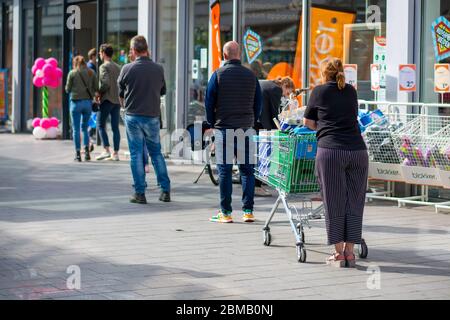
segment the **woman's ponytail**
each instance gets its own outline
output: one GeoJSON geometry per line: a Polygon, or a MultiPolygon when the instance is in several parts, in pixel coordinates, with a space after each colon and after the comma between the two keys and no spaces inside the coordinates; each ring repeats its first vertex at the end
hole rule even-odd
{"type": "Polygon", "coordinates": [[[322,73],[324,77],[325,81],[332,81],[337,83],[339,90],[343,90],[346,86],[346,82],[344,70],[342,61],[340,59],[336,58],[332,58],[328,60],[325,60],[322,64],[322,73]]]}
{"type": "Polygon", "coordinates": [[[345,73],[343,72],[338,72],[336,76],[336,80],[339,90],[343,90],[345,88],[346,84],[345,73]]]}

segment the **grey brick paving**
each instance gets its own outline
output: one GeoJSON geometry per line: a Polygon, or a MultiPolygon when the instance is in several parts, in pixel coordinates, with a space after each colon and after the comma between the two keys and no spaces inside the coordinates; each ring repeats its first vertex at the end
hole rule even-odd
{"type": "MultiPolygon", "coordinates": [[[[306,231],[308,246],[308,264],[297,264],[293,237],[283,214],[277,216],[272,227],[273,247],[263,247],[261,228],[275,198],[256,200],[256,210],[258,221],[254,224],[215,225],[208,222],[209,216],[216,210],[218,191],[205,177],[198,185],[191,184],[201,168],[188,165],[169,167],[173,183],[173,203],[165,205],[157,201],[158,193],[151,176],[147,206],[136,206],[128,203],[132,183],[128,163],[72,163],[72,146],[70,142],[38,142],[26,135],[15,136],[1,134],[0,139],[2,150],[0,157],[0,299],[96,299],[100,300],[117,299],[263,299],[450,299],[450,215],[438,215],[428,208],[398,208],[391,203],[368,203],[365,219],[364,235],[369,245],[369,259],[358,262],[358,269],[340,270],[326,266],[324,261],[332,249],[326,246],[324,221],[312,221],[313,229],[306,231]],[[81,268],[81,290],[67,290],[67,268],[73,264],[81,268]],[[379,290],[370,290],[367,285],[369,278],[368,267],[380,267],[381,286],[379,290]]],[[[237,210],[239,205],[239,191],[233,200],[237,210]]]]}

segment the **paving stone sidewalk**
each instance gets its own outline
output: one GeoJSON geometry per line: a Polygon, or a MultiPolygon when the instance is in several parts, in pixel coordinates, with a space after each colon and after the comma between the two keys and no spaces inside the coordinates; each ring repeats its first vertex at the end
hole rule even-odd
{"type": "MultiPolygon", "coordinates": [[[[297,263],[294,237],[283,213],[278,214],[272,229],[273,245],[267,248],[262,245],[262,226],[276,198],[256,199],[256,211],[258,221],[254,224],[235,223],[231,225],[220,225],[207,222],[210,215],[215,212],[218,200],[218,191],[205,176],[197,186],[192,183],[200,171],[201,167],[171,165],[169,169],[173,184],[173,203],[167,204],[158,203],[158,192],[151,174],[149,179],[148,206],[128,204],[132,184],[128,162],[97,162],[77,164],[72,162],[72,142],[34,141],[31,136],[0,134],[0,299],[259,299],[450,299],[450,215],[436,214],[429,208],[398,208],[391,203],[376,203],[367,205],[364,234],[369,246],[368,260],[358,261],[358,269],[333,269],[323,263],[332,249],[326,246],[324,221],[313,221],[311,230],[306,231],[308,260],[306,264],[297,263]],[[81,275],[81,289],[68,290],[69,269],[79,268],[81,275]]],[[[240,192],[235,192],[234,205],[239,210],[240,192]]]]}

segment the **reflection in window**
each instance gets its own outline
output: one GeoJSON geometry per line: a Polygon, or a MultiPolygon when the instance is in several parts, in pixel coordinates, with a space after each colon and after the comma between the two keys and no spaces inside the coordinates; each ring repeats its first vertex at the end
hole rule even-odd
{"type": "Polygon", "coordinates": [[[113,57],[114,61],[122,65],[128,63],[129,46],[131,38],[137,35],[138,23],[138,0],[129,0],[125,1],[121,0],[106,0],[106,42],[112,45],[115,53],[113,57]]]}
{"type": "MultiPolygon", "coordinates": [[[[357,64],[359,72],[359,87],[360,95],[368,99],[371,95],[369,74],[370,64],[374,63],[374,36],[385,36],[386,0],[371,1],[361,0],[313,0],[311,9],[310,74],[310,82],[312,86],[320,84],[320,63],[328,57],[335,56],[343,59],[344,63],[357,64]],[[372,25],[366,24],[366,10],[372,5],[378,6],[381,14],[379,23],[372,25]]],[[[301,66],[302,56],[302,1],[282,0],[278,1],[264,0],[244,0],[242,6],[242,40],[244,45],[243,60],[259,79],[272,79],[278,76],[291,76],[298,87],[302,86],[301,82],[302,74],[301,66]],[[251,44],[253,39],[260,39],[261,51],[256,50],[251,44]],[[243,37],[253,32],[253,37],[243,37]]]]}
{"type": "MultiPolygon", "coordinates": [[[[60,1],[46,1],[38,4],[37,15],[38,39],[38,48],[37,57],[49,58],[54,57],[61,63],[63,58],[62,53],[62,35],[63,29],[61,23],[61,17],[63,14],[63,7],[60,1]]],[[[62,88],[49,88],[49,112],[50,116],[62,119],[62,88]]],[[[38,116],[42,116],[41,111],[41,99],[37,99],[38,105],[38,116]]],[[[41,90],[39,90],[40,95],[41,90]]]]}
{"type": "Polygon", "coordinates": [[[167,1],[158,2],[157,10],[158,10],[157,18],[158,16],[157,25],[158,34],[157,53],[157,62],[162,65],[164,69],[167,89],[167,93],[165,97],[162,101],[161,112],[162,110],[162,121],[164,129],[173,130],[175,127],[176,115],[175,111],[176,77],[176,36],[177,22],[176,18],[177,12],[177,0],[165,0],[167,1]]]}

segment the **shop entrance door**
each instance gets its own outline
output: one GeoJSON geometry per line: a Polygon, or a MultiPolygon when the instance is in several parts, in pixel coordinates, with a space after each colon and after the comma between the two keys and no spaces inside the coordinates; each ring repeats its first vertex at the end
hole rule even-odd
{"type": "Polygon", "coordinates": [[[93,1],[89,2],[84,2],[76,4],[80,7],[81,15],[81,29],[76,29],[71,31],[70,42],[71,40],[71,55],[69,61],[71,65],[72,60],[75,56],[80,55],[84,56],[87,63],[89,60],[88,53],[90,49],[97,48],[97,1],[93,1]]]}

